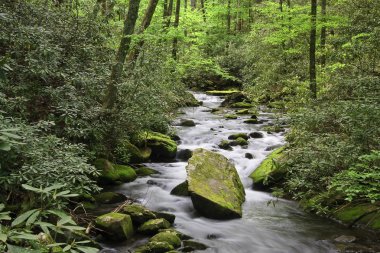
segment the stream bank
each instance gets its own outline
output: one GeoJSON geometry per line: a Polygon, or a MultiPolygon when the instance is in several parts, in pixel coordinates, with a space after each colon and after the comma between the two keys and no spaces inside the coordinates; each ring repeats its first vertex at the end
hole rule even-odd
{"type": "MultiPolygon", "coordinates": [[[[271,194],[252,190],[252,181],[248,177],[255,168],[263,161],[273,148],[284,144],[284,138],[283,133],[274,133],[270,134],[261,130],[273,121],[273,115],[269,113],[260,113],[260,119],[262,123],[253,125],[244,123],[251,116],[247,115],[241,115],[236,119],[227,119],[220,115],[211,113],[212,110],[218,108],[223,101],[221,97],[207,95],[202,93],[195,93],[196,98],[204,104],[199,107],[184,108],[178,120],[192,120],[196,125],[192,127],[176,125],[177,134],[180,138],[179,150],[203,148],[220,153],[233,162],[240,176],[246,191],[246,200],[243,206],[243,218],[226,221],[219,221],[205,218],[199,215],[194,209],[190,198],[170,195],[171,190],[186,179],[186,161],[181,161],[162,163],[149,163],[145,165],[160,172],[160,174],[138,179],[132,182],[111,189],[138,200],[152,210],[170,212],[176,215],[175,228],[181,232],[191,236],[210,247],[204,252],[239,252],[243,253],[256,252],[337,252],[339,247],[347,248],[347,244],[336,243],[334,239],[342,235],[356,237],[360,245],[368,245],[366,238],[360,231],[348,229],[332,221],[311,215],[302,211],[295,202],[287,200],[274,198],[271,194]],[[258,132],[263,133],[263,138],[249,139],[247,148],[235,146],[232,151],[219,148],[218,144],[230,135],[243,132],[247,133],[258,132]],[[252,159],[247,158],[245,154],[252,154],[252,159]]],[[[131,250],[145,242],[147,238],[141,238],[131,242],[109,245],[123,252],[131,250]]]]}

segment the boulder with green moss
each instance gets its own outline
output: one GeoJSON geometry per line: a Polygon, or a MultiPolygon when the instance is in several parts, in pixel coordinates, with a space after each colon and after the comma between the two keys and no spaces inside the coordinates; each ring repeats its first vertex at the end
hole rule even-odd
{"type": "Polygon", "coordinates": [[[143,140],[144,144],[152,150],[151,158],[156,161],[166,160],[170,159],[174,159],[176,156],[177,149],[177,145],[175,141],[173,140],[168,136],[160,133],[154,132],[147,132],[149,133],[145,133],[140,136],[143,140]]]}
{"type": "Polygon", "coordinates": [[[184,181],[184,182],[178,185],[172,189],[170,193],[171,195],[182,196],[189,196],[188,188],[188,184],[187,181],[184,181]]]}
{"type": "Polygon", "coordinates": [[[174,247],[167,242],[157,242],[153,241],[155,242],[149,242],[146,244],[135,249],[134,253],[165,253],[174,250],[174,247]]]}
{"type": "Polygon", "coordinates": [[[233,120],[238,118],[238,116],[233,114],[228,114],[224,116],[225,119],[229,119],[233,120]]]}
{"type": "Polygon", "coordinates": [[[247,146],[249,144],[247,140],[241,137],[238,137],[237,139],[230,142],[230,145],[233,146],[247,146]]]}
{"type": "Polygon", "coordinates": [[[230,142],[226,140],[222,140],[218,145],[219,148],[226,150],[232,150],[232,148],[230,142]]]}
{"type": "Polygon", "coordinates": [[[136,171],[137,176],[142,177],[150,176],[151,175],[156,174],[160,174],[160,172],[151,168],[144,166],[139,167],[135,168],[135,173],[136,171]]]}
{"type": "Polygon", "coordinates": [[[238,218],[242,216],[242,205],[245,200],[245,191],[235,167],[229,162],[227,158],[220,154],[203,149],[196,149],[193,153],[193,157],[190,159],[186,168],[187,174],[188,188],[194,208],[200,213],[206,217],[218,219],[223,219],[238,218]]]}
{"type": "Polygon", "coordinates": [[[149,160],[151,153],[151,149],[147,147],[139,148],[137,147],[127,140],[125,140],[118,148],[119,153],[125,154],[120,157],[127,156],[128,156],[129,159],[125,161],[121,159],[122,162],[126,163],[130,162],[135,163],[145,162],[149,160]]]}
{"type": "Polygon", "coordinates": [[[333,217],[339,221],[349,226],[358,226],[373,230],[380,232],[380,203],[374,204],[367,203],[365,204],[351,204],[340,207],[334,212],[333,217]]]}
{"type": "Polygon", "coordinates": [[[257,189],[266,189],[272,186],[281,180],[284,176],[286,172],[281,166],[278,166],[278,161],[282,158],[284,147],[280,147],[272,152],[251,174],[249,177],[253,180],[253,187],[257,189]]]}
{"type": "Polygon", "coordinates": [[[228,107],[235,103],[247,101],[250,100],[241,92],[237,92],[235,93],[227,95],[224,101],[222,102],[221,106],[226,107],[228,107]]]}
{"type": "Polygon", "coordinates": [[[126,196],[120,193],[112,192],[103,192],[96,195],[94,195],[94,197],[97,203],[102,204],[112,204],[121,202],[126,200],[127,198],[126,196]]]}
{"type": "Polygon", "coordinates": [[[139,204],[135,203],[127,205],[125,205],[121,210],[121,212],[129,215],[135,225],[140,225],[149,220],[155,219],[157,218],[155,214],[151,211],[145,207],[139,204]]]}
{"type": "Polygon", "coordinates": [[[245,115],[250,114],[249,110],[247,109],[239,109],[241,110],[237,110],[236,113],[236,114],[241,115],[245,115]]]}
{"type": "Polygon", "coordinates": [[[202,105],[202,102],[197,100],[192,93],[189,92],[185,92],[182,97],[182,101],[177,105],[179,106],[196,107],[202,105]]]}
{"type": "Polygon", "coordinates": [[[101,174],[99,177],[99,183],[102,184],[117,184],[134,181],[137,177],[137,175],[134,169],[129,166],[123,165],[119,165],[113,164],[107,160],[103,159],[99,159],[95,162],[95,166],[99,171],[100,169],[101,174]]]}
{"type": "Polygon", "coordinates": [[[95,223],[96,227],[103,231],[104,236],[112,240],[126,240],[131,238],[134,234],[134,230],[131,217],[129,215],[118,213],[110,213],[99,216],[95,219],[95,223]]]}
{"type": "Polygon", "coordinates": [[[148,221],[144,223],[138,228],[138,232],[142,233],[143,234],[151,235],[155,234],[161,229],[166,229],[170,227],[171,226],[169,222],[166,220],[162,218],[158,218],[160,219],[153,219],[148,221]]]}
{"type": "Polygon", "coordinates": [[[182,240],[188,240],[192,239],[192,237],[188,235],[182,233],[172,228],[168,228],[170,229],[160,229],[159,232],[168,232],[175,233],[177,236],[178,237],[182,240]]]}
{"type": "Polygon", "coordinates": [[[183,245],[186,250],[184,251],[187,252],[191,252],[199,250],[206,250],[208,248],[205,244],[192,240],[185,240],[184,242],[183,240],[183,245]]]}
{"type": "Polygon", "coordinates": [[[170,244],[173,248],[177,248],[181,246],[181,240],[177,235],[175,232],[167,231],[163,232],[160,232],[152,237],[149,241],[152,242],[166,242],[170,244]]]}
{"type": "Polygon", "coordinates": [[[228,136],[228,139],[231,140],[235,140],[239,138],[244,138],[242,139],[248,140],[249,138],[249,136],[245,133],[236,133],[238,134],[233,134],[228,136]]]}

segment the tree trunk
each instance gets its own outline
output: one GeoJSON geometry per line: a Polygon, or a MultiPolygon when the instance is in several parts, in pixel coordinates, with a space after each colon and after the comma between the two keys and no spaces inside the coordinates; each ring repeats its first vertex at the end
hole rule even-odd
{"type": "Polygon", "coordinates": [[[117,88],[116,86],[120,81],[122,75],[123,67],[126,57],[129,51],[131,40],[131,35],[133,34],[136,22],[138,15],[140,0],[130,0],[129,8],[128,9],[128,13],[124,23],[123,36],[120,43],[116,56],[115,63],[112,68],[110,80],[107,87],[105,98],[103,104],[103,108],[108,109],[113,109],[114,105],[117,98],[117,88]]]}
{"type": "MultiPolygon", "coordinates": [[[[181,0],[176,0],[175,18],[174,24],[173,24],[175,29],[178,29],[179,24],[180,12],[180,6],[181,0]]],[[[173,41],[172,56],[174,60],[177,60],[178,44],[178,39],[176,35],[173,41]]]]}
{"type": "Polygon", "coordinates": [[[227,11],[227,32],[229,33],[231,30],[231,0],[228,0],[227,11]]]}
{"type": "Polygon", "coordinates": [[[207,18],[206,20],[206,13],[205,4],[205,0],[200,0],[201,5],[201,9],[204,22],[206,22],[207,18]]]}
{"type": "Polygon", "coordinates": [[[197,6],[196,0],[190,0],[191,10],[195,10],[196,8],[196,4],[197,6]]]}
{"type": "Polygon", "coordinates": [[[326,24],[325,26],[326,18],[326,10],[327,0],[322,0],[321,3],[321,8],[322,20],[323,24],[321,30],[321,49],[322,53],[321,60],[321,64],[322,68],[324,68],[326,64],[326,35],[327,37],[326,28],[326,24]]]}
{"type": "MultiPolygon", "coordinates": [[[[156,7],[158,3],[158,0],[150,0],[147,8],[145,12],[144,17],[139,28],[137,32],[137,34],[142,34],[149,26],[155,12],[156,7]]],[[[128,62],[132,64],[132,68],[133,67],[142,47],[144,46],[145,41],[142,39],[138,41],[137,46],[134,47],[131,51],[128,56],[128,62]]]]}
{"type": "Polygon", "coordinates": [[[279,8],[280,12],[283,12],[283,0],[279,0],[279,8]]]}
{"type": "Polygon", "coordinates": [[[163,16],[164,20],[164,27],[169,27],[171,22],[171,20],[170,20],[172,15],[173,7],[173,0],[169,0],[169,2],[168,4],[165,0],[164,4],[167,6],[164,6],[164,12],[163,16]]]}
{"type": "Polygon", "coordinates": [[[317,92],[316,71],[316,27],[317,7],[317,0],[311,0],[311,25],[310,36],[310,40],[309,65],[310,83],[310,87],[311,97],[315,99],[317,98],[317,92]]]}

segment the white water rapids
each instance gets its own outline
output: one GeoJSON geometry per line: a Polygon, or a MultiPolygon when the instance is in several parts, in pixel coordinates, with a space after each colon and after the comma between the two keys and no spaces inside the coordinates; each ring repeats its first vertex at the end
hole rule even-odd
{"type": "MultiPolygon", "coordinates": [[[[219,97],[196,93],[194,97],[203,102],[203,106],[192,108],[185,108],[179,118],[194,120],[197,125],[193,127],[176,127],[178,135],[181,139],[179,149],[193,149],[201,147],[221,153],[234,163],[245,187],[246,195],[246,200],[243,206],[243,218],[226,221],[208,219],[200,216],[194,209],[190,198],[170,195],[171,190],[186,179],[185,167],[188,162],[154,163],[145,164],[149,167],[158,170],[161,174],[153,175],[149,177],[139,178],[135,181],[118,187],[117,191],[140,201],[149,208],[156,211],[168,211],[176,215],[174,226],[178,230],[209,246],[205,252],[232,253],[281,253],[285,252],[296,253],[336,252],[331,241],[340,234],[350,234],[349,230],[345,229],[333,222],[304,213],[295,202],[281,199],[272,204],[267,203],[272,200],[277,200],[271,194],[252,190],[252,182],[247,176],[260,164],[271,151],[265,151],[268,147],[284,144],[284,138],[282,134],[268,134],[264,132],[264,138],[258,139],[249,139],[249,148],[234,147],[233,151],[219,149],[217,145],[221,140],[225,140],[230,134],[243,132],[248,133],[260,130],[267,122],[257,125],[250,125],[242,122],[250,116],[241,116],[236,120],[225,120],[222,115],[212,114],[209,109],[219,107],[223,99],[219,97]],[[245,157],[245,153],[250,153],[255,157],[250,160],[245,157]]],[[[144,238],[131,243],[113,246],[121,252],[127,252],[137,245],[145,243],[144,238]]],[[[271,121],[271,115],[262,113],[258,119],[271,121]]]]}

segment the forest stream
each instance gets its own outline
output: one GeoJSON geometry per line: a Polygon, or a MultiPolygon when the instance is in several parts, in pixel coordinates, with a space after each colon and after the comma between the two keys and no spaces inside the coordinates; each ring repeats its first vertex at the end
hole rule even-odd
{"type": "MultiPolygon", "coordinates": [[[[217,144],[222,140],[234,133],[259,131],[262,127],[267,125],[274,120],[273,114],[261,112],[259,117],[264,123],[257,125],[250,125],[242,122],[250,116],[242,116],[235,120],[227,120],[221,115],[211,113],[211,109],[218,108],[223,100],[221,97],[207,95],[203,93],[194,93],[197,99],[203,102],[203,106],[183,108],[178,120],[190,119],[197,123],[195,127],[176,126],[177,133],[180,138],[179,150],[188,149],[192,150],[200,147],[219,152],[233,162],[245,187],[246,195],[246,200],[243,206],[243,218],[226,221],[208,219],[200,216],[194,209],[190,198],[170,195],[171,190],[186,179],[186,162],[179,159],[175,162],[165,163],[149,163],[145,165],[159,171],[160,174],[138,179],[136,181],[119,186],[113,190],[117,191],[140,201],[150,209],[158,211],[167,211],[176,215],[175,228],[181,232],[191,236],[210,247],[205,252],[234,253],[266,253],[289,252],[296,253],[337,252],[337,243],[333,240],[342,235],[360,237],[355,230],[348,229],[330,220],[308,214],[301,210],[296,202],[275,198],[269,193],[252,190],[252,181],[247,176],[263,161],[273,148],[284,144],[284,133],[278,133],[268,134],[264,132],[264,138],[258,139],[249,139],[249,145],[247,149],[236,147],[231,151],[220,149],[217,144]],[[253,159],[244,158],[246,153],[253,154],[253,159]]],[[[127,244],[108,245],[122,252],[126,252],[143,243],[146,239],[141,238],[127,244]]]]}

